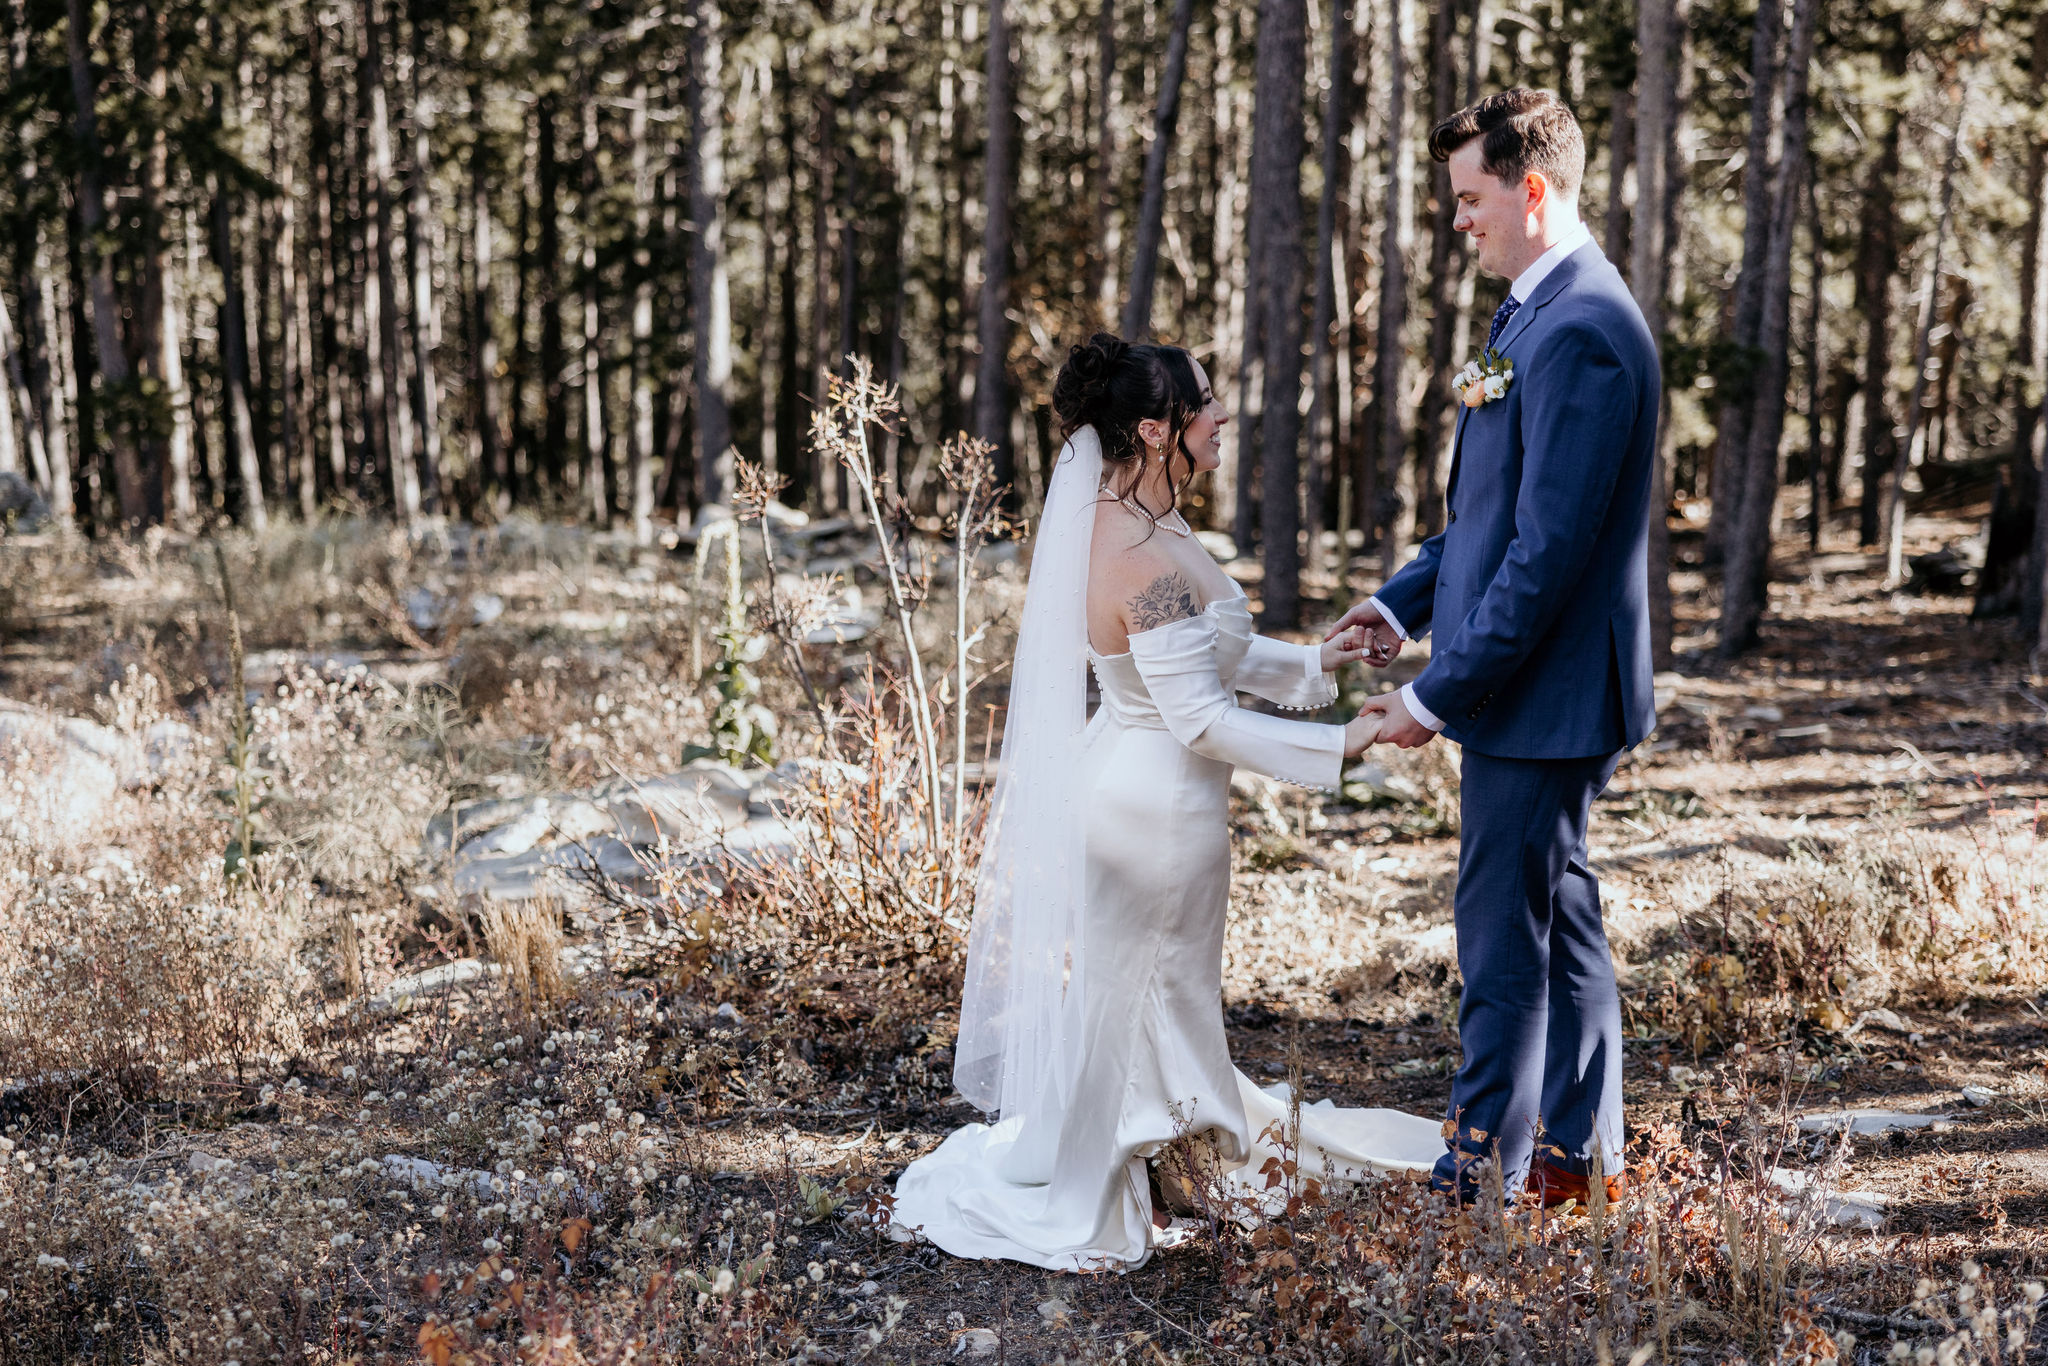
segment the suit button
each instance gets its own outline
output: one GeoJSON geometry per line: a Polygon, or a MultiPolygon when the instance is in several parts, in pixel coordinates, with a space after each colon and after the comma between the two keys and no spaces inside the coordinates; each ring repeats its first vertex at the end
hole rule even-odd
{"type": "Polygon", "coordinates": [[[1457,515],[1455,510],[1450,510],[1447,515],[1447,524],[1454,524],[1457,519],[1457,515]]]}

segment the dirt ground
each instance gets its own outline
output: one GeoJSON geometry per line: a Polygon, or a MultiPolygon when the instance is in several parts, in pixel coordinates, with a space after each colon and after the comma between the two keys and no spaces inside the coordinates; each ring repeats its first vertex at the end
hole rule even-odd
{"type": "MultiPolygon", "coordinates": [[[[2048,1271],[2048,998],[1927,963],[1871,1011],[1751,999],[1742,1008],[1772,1021],[1755,1053],[1674,1025],[1668,968],[1700,948],[1680,908],[1712,903],[1715,888],[1791,875],[1802,859],[1846,862],[1880,834],[1939,837],[1990,862],[2030,827],[2048,787],[2048,701],[2026,686],[2011,622],[1974,623],[1961,590],[1885,588],[1883,560],[1833,536],[1820,553],[1783,541],[1764,647],[1731,666],[1711,656],[1712,600],[1698,572],[1679,573],[1678,669],[1659,678],[1660,728],[1622,767],[1596,809],[1590,841],[1625,991],[1626,1097],[1632,1131],[1670,1127],[1693,1139],[1763,1085],[1786,1114],[1878,1108],[1942,1117],[1925,1127],[1857,1138],[1842,1184],[1882,1204],[1879,1227],[1832,1229],[1816,1250],[1821,1309],[1875,1342],[1909,1322],[1913,1281],[1973,1259],[2015,1279],[2048,1271]]],[[[1241,805],[1237,885],[1226,952],[1224,1007],[1236,1063],[1259,1081],[1296,1079],[1307,1098],[1440,1114],[1457,1060],[1455,971],[1448,933],[1458,842],[1428,801],[1258,801],[1241,805]]],[[[1201,1239],[1126,1275],[1060,1276],[1009,1264],[968,1263],[829,1220],[803,1226],[781,1260],[859,1265],[822,1289],[804,1328],[818,1344],[859,1349],[891,1296],[908,1302],[883,1354],[895,1360],[949,1361],[995,1336],[995,1359],[1034,1362],[1145,1349],[1205,1358],[1228,1303],[1221,1252],[1201,1239]]],[[[657,1119],[715,1195],[790,1209],[799,1175],[876,1189],[974,1113],[945,1082],[951,1005],[909,1023],[895,1053],[816,1069],[817,1081],[715,1108],[684,1102],[657,1119]]],[[[53,697],[74,686],[80,663],[31,632],[0,649],[0,681],[14,696],[53,697]]],[[[198,1145],[276,1152],[275,1109],[245,1109],[231,1134],[215,1118],[180,1140],[176,1114],[160,1117],[149,1139],[158,1154],[198,1145]]],[[[434,1043],[408,1018],[359,1043],[388,1060],[449,1043],[461,1006],[451,1000],[434,1043]]],[[[1967,540],[1981,508],[1909,523],[1914,554],[1967,540]]],[[[2016,908],[2046,905],[2033,863],[2011,859],[1990,881],[2016,908]]],[[[748,1018],[724,1039],[745,1060],[753,1030],[781,1045],[804,1032],[803,1021],[748,1018]]],[[[1368,584],[1311,583],[1306,618],[1328,619],[1368,584]]],[[[720,1030],[710,995],[670,1006],[703,1039],[720,1030]]],[[[305,1102],[343,1124],[347,1088],[315,1078],[305,1102]]],[[[1413,649],[1370,685],[1392,687],[1417,673],[1426,657],[1413,649]]]]}
{"type": "MultiPolygon", "coordinates": [[[[1686,876],[1715,878],[1728,848],[1782,857],[1790,840],[1850,840],[1875,811],[1897,811],[1911,827],[1991,830],[1986,810],[2029,813],[2048,792],[2048,705],[2023,685],[2010,622],[1972,623],[1968,596],[1885,590],[1883,558],[1831,541],[1822,554],[1784,543],[1765,647],[1732,666],[1713,659],[1701,575],[1680,574],[1679,670],[1660,677],[1661,723],[1652,741],[1627,759],[1596,811],[1590,843],[1612,920],[1625,923],[1624,979],[1631,1034],[1624,1076],[1631,1127],[1681,1125],[1729,1094],[1745,1059],[1694,1054],[1651,1024],[1632,969],[1675,941],[1675,925],[1631,909],[1686,876]]],[[[1954,991],[1894,1002],[1905,1035],[1877,1026],[1812,1033],[1796,1059],[1788,1108],[1802,1114],[1841,1109],[1888,1109],[1946,1117],[1929,1127],[1857,1139],[1843,1185],[1884,1198],[1881,1229],[1833,1231],[1825,1240],[1828,1293],[1838,1324],[1881,1339],[1910,1299],[1912,1281],[1971,1259],[2018,1277],[2048,1271],[2048,1018],[2037,999],[1954,984],[1954,991]],[[1965,1086],[1984,1087],[1982,1106],[1965,1099],[1965,1086]]],[[[1260,1081],[1299,1075],[1306,1097],[1434,1114],[1443,1111],[1457,1055],[1455,991],[1440,967],[1377,987],[1360,983],[1361,930],[1395,917],[1414,928],[1448,923],[1457,841],[1378,810],[1330,809],[1291,870],[1253,871],[1242,857],[1227,956],[1225,1007],[1234,1059],[1260,1081]],[[1273,914],[1273,884],[1319,883],[1335,914],[1273,914]]],[[[946,1360],[964,1327],[994,1329],[1010,1361],[1048,1361],[1088,1337],[1105,1344],[1143,1333],[1165,1348],[1203,1343],[1225,1303],[1213,1254],[1200,1247],[1170,1250],[1133,1275],[1068,1277],[877,1244],[852,1254],[873,1259],[865,1274],[914,1305],[898,1334],[926,1360],[946,1360]]],[[[726,1132],[733,1181],[743,1181],[753,1140],[834,1149],[834,1165],[886,1178],[970,1117],[965,1103],[910,1108],[878,1094],[851,1116],[783,1118],[775,1130],[726,1132]]],[[[1914,550],[1933,549],[1974,534],[1969,518],[1913,522],[1914,550]]],[[[1386,677],[1391,687],[1420,669],[1412,651],[1386,677]]],[[[865,1321],[858,1301],[848,1301],[846,1334],[865,1321]]],[[[1310,618],[1342,606],[1310,601],[1310,618]]]]}

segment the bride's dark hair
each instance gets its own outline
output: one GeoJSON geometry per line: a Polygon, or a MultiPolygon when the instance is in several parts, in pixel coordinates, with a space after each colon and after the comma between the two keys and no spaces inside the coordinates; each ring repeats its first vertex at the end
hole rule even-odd
{"type": "MultiPolygon", "coordinates": [[[[1132,345],[1107,332],[1098,332],[1085,344],[1073,346],[1055,381],[1052,398],[1066,440],[1082,427],[1093,425],[1101,442],[1109,492],[1121,501],[1128,500],[1142,478],[1147,450],[1137,427],[1148,418],[1167,424],[1168,482],[1174,503],[1194,472],[1194,461],[1184,448],[1185,433],[1206,406],[1189,353],[1181,347],[1146,343],[1132,345]]],[[[1146,510],[1155,522],[1173,508],[1146,510]]]]}

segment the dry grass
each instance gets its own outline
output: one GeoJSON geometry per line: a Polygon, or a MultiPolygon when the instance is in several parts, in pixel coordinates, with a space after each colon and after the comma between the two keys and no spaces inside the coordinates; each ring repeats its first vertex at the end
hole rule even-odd
{"type": "MultiPolygon", "coordinates": [[[[225,652],[208,553],[158,535],[131,548],[0,539],[7,689],[138,739],[167,718],[193,726],[189,757],[114,795],[86,829],[58,828],[50,792],[14,790],[0,848],[0,1361],[292,1362],[941,1361],[990,1349],[1005,1361],[1612,1362],[1889,1360],[2015,1363],[2033,1326],[2048,1218],[2048,1030],[2036,1025],[2048,857],[2033,821],[2040,723],[1966,655],[1927,683],[1927,709],[1838,655],[1823,689],[1786,664],[1686,676],[1655,751],[1636,755],[1595,818],[1595,846],[1628,995],[1631,1194],[1620,1204],[1544,1218],[1494,1202],[1455,1212],[1405,1180],[1320,1189],[1277,1168],[1279,1215],[1235,1219],[1214,1187],[1208,1232],[1129,1277],[1056,1277],[889,1244],[875,1227],[892,1173],[970,1115],[950,1100],[950,1038],[979,816],[954,764],[982,758],[1016,577],[969,577],[969,612],[956,616],[952,528],[923,527],[897,576],[857,539],[814,550],[813,575],[750,524],[740,545],[756,630],[780,639],[752,664],[784,757],[808,760],[774,798],[800,837],[781,860],[657,858],[640,887],[592,886],[578,906],[453,903],[420,843],[427,822],[462,802],[662,773],[710,734],[718,697],[691,673],[692,561],[518,522],[460,539],[341,519],[224,542],[252,661],[249,760],[231,772],[225,652]],[[1800,1112],[1862,1102],[1955,1112],[1952,1129],[1873,1139],[1799,1134],[1800,1112]],[[855,645],[804,648],[805,611],[852,586],[893,615],[855,645]],[[1826,1190],[1871,1185],[1892,1201],[1878,1234],[1831,1225],[1826,1190]],[[230,877],[227,789],[250,783],[262,858],[230,877]],[[389,995],[394,978],[480,951],[500,969],[454,986],[389,995]],[[1758,699],[1836,728],[1820,748],[1743,719],[1758,699]],[[918,707],[904,641],[915,641],[931,696],[918,707]],[[441,606],[423,627],[405,608],[423,590],[441,606]],[[1797,1200],[1773,1183],[1777,1171],[1807,1173],[1797,1200]],[[487,594],[506,610],[469,626],[487,594]]],[[[1328,804],[1247,787],[1225,972],[1233,1051],[1245,1070],[1349,1103],[1439,1108],[1455,1053],[1456,970],[1445,938],[1458,781],[1451,750],[1433,745],[1328,804]]],[[[1919,643],[1873,643],[1880,656],[1962,648],[1905,608],[1871,599],[1919,643]]],[[[1786,606],[1814,616],[1862,609],[1856,585],[1786,606]]]]}

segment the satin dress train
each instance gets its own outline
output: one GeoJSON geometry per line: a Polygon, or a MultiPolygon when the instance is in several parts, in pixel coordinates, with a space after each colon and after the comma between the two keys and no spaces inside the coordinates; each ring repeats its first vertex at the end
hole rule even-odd
{"type": "MultiPolygon", "coordinates": [[[[899,1176],[890,1228],[899,1239],[920,1235],[959,1257],[1008,1259],[1057,1270],[1125,1269],[1143,1264],[1158,1243],[1144,1162],[1178,1135],[1197,1135],[1214,1147],[1232,1181],[1248,1193],[1264,1189],[1259,1170],[1276,1149],[1260,1135],[1287,1115],[1287,1088],[1259,1089],[1230,1062],[1221,1009],[1221,968],[1230,879],[1229,782],[1236,765],[1307,787],[1335,788],[1343,765],[1343,727],[1245,711],[1234,700],[1240,689],[1297,710],[1334,702],[1334,679],[1320,670],[1319,647],[1289,645],[1256,635],[1242,595],[1211,603],[1201,614],[1131,636],[1128,654],[1090,655],[1103,700],[1084,737],[1087,840],[1086,900],[1081,929],[1088,971],[1080,1074],[1056,1106],[958,1130],[899,1176]]],[[[1443,1152],[1440,1121],[1384,1109],[1340,1109],[1326,1101],[1301,1107],[1301,1169],[1305,1174],[1355,1178],[1396,1170],[1426,1170],[1443,1152]]]]}

